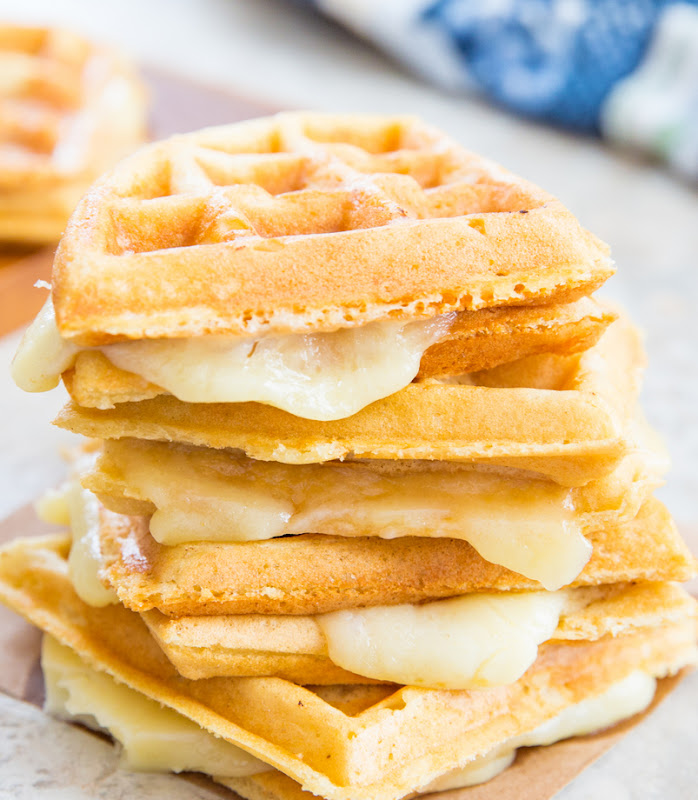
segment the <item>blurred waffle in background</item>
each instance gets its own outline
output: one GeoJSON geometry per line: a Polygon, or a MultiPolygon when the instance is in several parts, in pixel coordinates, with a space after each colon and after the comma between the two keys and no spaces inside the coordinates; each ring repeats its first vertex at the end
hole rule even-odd
{"type": "Polygon", "coordinates": [[[94,44],[67,30],[0,25],[0,241],[7,243],[41,244],[57,241],[75,204],[91,183],[106,169],[145,139],[146,92],[131,65],[113,50],[94,44]]]}

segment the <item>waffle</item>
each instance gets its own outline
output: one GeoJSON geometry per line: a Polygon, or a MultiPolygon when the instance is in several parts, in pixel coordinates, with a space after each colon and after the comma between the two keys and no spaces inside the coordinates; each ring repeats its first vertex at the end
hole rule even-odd
{"type": "Polygon", "coordinates": [[[77,653],[87,665],[110,674],[119,681],[190,718],[209,731],[237,745],[294,779],[307,791],[332,800],[396,800],[486,752],[504,740],[533,729],[569,705],[599,694],[637,669],[660,677],[696,660],[694,614],[660,628],[648,627],[631,634],[585,642],[562,643],[548,647],[522,679],[508,686],[476,692],[437,691],[393,686],[361,687],[334,686],[304,688],[276,678],[219,678],[190,681],[179,676],[151,637],[140,617],[115,604],[98,610],[80,602],[66,577],[67,542],[64,536],[13,542],[0,553],[0,595],[3,601],[77,653]]]}
{"type": "MultiPolygon", "coordinates": [[[[543,353],[565,355],[582,351],[594,345],[605,329],[616,316],[614,311],[587,298],[569,304],[542,306],[506,307],[458,313],[449,331],[442,340],[428,348],[422,357],[418,379],[479,371],[528,356],[543,353]]],[[[78,405],[103,409],[112,408],[118,403],[139,401],[168,393],[139,375],[116,367],[103,352],[86,349],[78,354],[73,367],[65,373],[66,384],[73,399],[78,405]]]]}
{"type": "MultiPolygon", "coordinates": [[[[141,612],[155,608],[169,616],[239,614],[314,614],[345,608],[410,603],[480,591],[541,589],[540,584],[482,559],[470,545],[462,540],[409,537],[386,540],[375,537],[349,538],[310,534],[250,543],[194,543],[163,547],[150,536],[147,517],[126,517],[101,509],[99,538],[103,563],[102,579],[114,587],[120,600],[129,608],[141,612]]],[[[632,522],[604,527],[588,535],[593,549],[591,558],[571,586],[583,586],[639,580],[685,581],[694,575],[695,562],[679,535],[666,509],[657,500],[649,499],[632,522]]]]}
{"type": "Polygon", "coordinates": [[[568,302],[593,292],[613,271],[606,246],[581,228],[569,211],[547,193],[462,148],[440,132],[411,117],[290,113],[175,137],[146,147],[120,164],[89,191],[78,206],[57,252],[53,276],[54,300],[59,330],[66,339],[87,345],[103,344],[118,338],[195,337],[213,333],[255,336],[265,332],[304,332],[359,325],[388,317],[409,318],[490,307],[568,302]]]}
{"type": "Polygon", "coordinates": [[[641,447],[625,456],[613,472],[582,487],[566,488],[545,480],[508,476],[453,462],[393,461],[327,462],[323,464],[295,465],[256,461],[231,451],[125,438],[105,441],[93,470],[82,475],[81,485],[95,493],[108,510],[135,516],[149,516],[157,511],[166,514],[158,539],[163,544],[197,541],[240,541],[311,532],[349,536],[420,536],[468,538],[464,527],[476,514],[511,526],[535,513],[540,523],[556,518],[589,530],[632,519],[653,488],[659,485],[667,464],[663,449],[647,428],[641,447]],[[282,510],[290,518],[267,533],[260,533],[263,519],[258,515],[266,507],[272,515],[282,510]],[[257,511],[249,523],[239,517],[251,503],[257,511]],[[186,530],[180,531],[181,520],[186,520],[186,530]]]}
{"type": "Polygon", "coordinates": [[[563,355],[584,351],[596,343],[605,329],[618,315],[607,306],[600,305],[589,298],[584,298],[573,303],[556,305],[489,308],[471,312],[460,312],[445,339],[427,349],[421,363],[417,380],[446,375],[458,375],[485,370],[529,356],[545,353],[563,355]]]}
{"type": "Polygon", "coordinates": [[[94,46],[76,34],[61,29],[29,28],[3,24],[0,28],[0,61],[2,76],[0,87],[0,240],[16,242],[46,242],[58,239],[74,206],[92,181],[105,169],[144,140],[145,100],[144,91],[130,66],[108,48],[94,46]]]}
{"type": "MultiPolygon", "coordinates": [[[[313,616],[268,616],[258,615],[196,616],[171,619],[152,609],[142,615],[150,631],[164,652],[182,676],[193,679],[227,676],[274,676],[300,684],[330,684],[375,683],[371,679],[350,672],[333,663],[320,627],[313,616]]],[[[674,583],[658,583],[617,584],[571,590],[569,611],[563,613],[551,641],[595,641],[606,635],[625,635],[641,628],[679,621],[692,613],[694,601],[674,583]]]]}
{"type": "Polygon", "coordinates": [[[70,403],[57,417],[58,426],[95,438],[129,437],[182,442],[216,448],[238,448],[254,459],[304,463],[346,458],[446,460],[517,468],[541,474],[567,485],[578,486],[611,471],[632,444],[634,413],[644,356],[638,334],[624,316],[610,325],[597,344],[581,354],[571,356],[537,355],[466,377],[464,383],[417,382],[345,419],[325,422],[304,419],[258,403],[191,404],[166,395],[134,403],[120,403],[113,409],[101,410],[70,403]]]}

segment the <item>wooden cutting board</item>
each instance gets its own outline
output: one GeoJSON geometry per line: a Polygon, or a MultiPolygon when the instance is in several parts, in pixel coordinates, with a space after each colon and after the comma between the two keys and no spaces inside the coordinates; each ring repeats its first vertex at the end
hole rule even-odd
{"type": "MultiPolygon", "coordinates": [[[[150,67],[142,72],[150,94],[149,133],[154,140],[174,134],[191,131],[207,126],[227,123],[271,113],[280,110],[272,105],[223,90],[200,84],[150,67]]],[[[39,249],[13,247],[0,250],[0,337],[29,322],[38,311],[45,298],[45,293],[33,290],[37,280],[49,280],[54,248],[46,247],[39,249]]]]}

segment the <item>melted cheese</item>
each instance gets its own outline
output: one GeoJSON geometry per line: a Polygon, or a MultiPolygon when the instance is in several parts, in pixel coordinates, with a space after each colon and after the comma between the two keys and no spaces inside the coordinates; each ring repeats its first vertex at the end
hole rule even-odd
{"type": "Polygon", "coordinates": [[[36,501],[35,508],[38,518],[49,524],[65,526],[70,526],[70,513],[67,500],[67,494],[70,487],[66,484],[58,489],[49,489],[36,501]]]}
{"type": "Polygon", "coordinates": [[[99,570],[101,566],[99,536],[99,502],[92,493],[82,488],[76,479],[70,482],[66,494],[66,499],[73,540],[68,560],[68,570],[70,579],[77,594],[88,605],[102,607],[119,601],[114,590],[103,585],[99,577],[99,570]]]}
{"type": "Polygon", "coordinates": [[[165,771],[195,771],[231,777],[247,776],[270,770],[269,766],[231,743],[216,737],[179,713],[114,680],[111,676],[91,669],[71,650],[45,634],[42,647],[42,664],[46,687],[45,707],[48,712],[63,718],[76,719],[93,728],[107,731],[123,746],[123,764],[131,770],[165,771]]]}
{"type": "MultiPolygon", "coordinates": [[[[326,333],[278,335],[254,339],[247,337],[208,336],[186,339],[147,339],[107,345],[98,349],[117,367],[140,376],[186,402],[259,402],[277,407],[295,415],[316,420],[340,419],[354,414],[364,407],[405,387],[417,375],[423,352],[447,334],[455,314],[447,314],[416,322],[382,321],[326,333]]],[[[62,372],[72,365],[81,348],[62,339],[57,328],[51,297],[27,331],[13,363],[12,373],[16,384],[28,391],[43,391],[56,387],[62,372]]]]}
{"type": "Polygon", "coordinates": [[[135,341],[101,348],[109,360],[119,368],[134,373],[163,388],[184,402],[258,402],[268,404],[305,418],[316,420],[333,420],[350,416],[371,403],[396,392],[410,383],[417,374],[424,350],[445,336],[453,317],[447,315],[420,322],[378,322],[328,333],[270,336],[260,339],[221,337],[206,337],[181,340],[168,339],[135,341]]]}
{"type": "Polygon", "coordinates": [[[472,760],[466,767],[454,770],[436,779],[420,790],[420,793],[442,792],[449,790],[465,788],[481,784],[491,780],[511,765],[516,757],[516,750],[503,748],[501,753],[499,747],[493,753],[478,757],[472,760]]]}
{"type": "Polygon", "coordinates": [[[433,792],[466,787],[489,780],[510,765],[514,758],[518,747],[527,746],[546,746],[567,738],[584,735],[609,727],[642,711],[650,704],[656,690],[656,679],[645,673],[637,671],[611,686],[603,693],[570,706],[534,730],[508,740],[490,753],[474,760],[464,768],[447,773],[423,788],[421,792],[433,792]]]}
{"type": "Polygon", "coordinates": [[[467,541],[487,560],[541,582],[546,589],[555,590],[573,581],[591,556],[591,546],[581,533],[579,518],[572,507],[570,490],[544,481],[517,482],[489,474],[463,470],[414,469],[393,476],[348,464],[288,465],[244,459],[231,460],[216,470],[190,450],[110,442],[107,449],[123,478],[127,494],[150,501],[157,507],[150,524],[151,533],[161,544],[172,545],[194,541],[249,541],[309,532],[343,536],[378,536],[385,538],[408,536],[460,538],[467,541]]]}
{"type": "Polygon", "coordinates": [[[656,689],[656,678],[641,671],[635,671],[622,680],[612,685],[606,692],[569,707],[531,732],[523,734],[511,741],[515,747],[549,745],[559,740],[573,736],[584,735],[606,728],[647,708],[652,700],[656,689]]]}
{"type": "Polygon", "coordinates": [[[475,594],[418,605],[403,605],[344,610],[318,615],[316,619],[327,641],[328,653],[334,663],[359,675],[406,685],[448,689],[471,689],[511,683],[519,678],[536,660],[539,644],[549,639],[556,629],[566,601],[566,592],[530,592],[518,594],[475,594]]]}
{"type": "Polygon", "coordinates": [[[63,339],[57,328],[52,300],[50,295],[41,310],[24,335],[11,366],[11,375],[16,384],[22,389],[29,392],[38,392],[49,391],[58,385],[61,374],[72,366],[81,348],[63,339]]]}
{"type": "Polygon", "coordinates": [[[100,519],[100,505],[95,495],[80,486],[80,475],[94,464],[96,452],[84,453],[72,466],[70,478],[60,488],[48,490],[36,503],[36,511],[39,518],[50,524],[70,526],[72,540],[68,563],[69,577],[78,596],[87,604],[97,607],[119,602],[115,591],[104,586],[99,577],[101,563],[99,535],[100,519]]]}
{"type": "MultiPolygon", "coordinates": [[[[215,737],[178,713],[117,682],[108,675],[89,668],[73,651],[46,635],[43,642],[42,661],[46,685],[46,710],[63,718],[76,719],[90,726],[109,731],[122,745],[125,765],[129,769],[177,772],[187,770],[206,772],[226,784],[226,778],[249,776],[269,770],[269,766],[232,744],[215,737]]],[[[568,707],[533,731],[512,738],[460,768],[441,776],[419,791],[434,792],[467,787],[490,780],[512,763],[518,747],[548,745],[571,736],[582,735],[611,726],[645,709],[653,699],[656,683],[653,677],[638,671],[611,686],[603,693],[568,707]]]]}

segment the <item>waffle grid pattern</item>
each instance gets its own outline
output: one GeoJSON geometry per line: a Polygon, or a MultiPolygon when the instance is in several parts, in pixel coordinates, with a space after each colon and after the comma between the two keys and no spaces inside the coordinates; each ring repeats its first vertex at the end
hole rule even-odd
{"type": "Polygon", "coordinates": [[[96,345],[122,338],[188,337],[212,334],[251,335],[330,330],[393,317],[410,318],[488,307],[570,302],[590,293],[614,271],[605,246],[582,228],[558,200],[489,161],[465,151],[444,134],[411,117],[294,112],[181,135],[143,148],[93,185],[74,211],[54,261],[53,297],[60,334],[81,344],[96,345]]]}
{"type": "Polygon", "coordinates": [[[3,182],[24,180],[28,173],[66,170],[62,162],[67,141],[78,134],[85,121],[83,113],[90,86],[96,79],[92,47],[80,37],[60,29],[23,28],[4,25],[0,27],[0,175],[3,182]]]}
{"type": "MultiPolygon", "coordinates": [[[[130,184],[121,185],[103,210],[111,219],[106,247],[109,254],[122,255],[226,242],[242,245],[253,240],[351,231],[421,220],[494,212],[527,211],[542,205],[547,197],[487,162],[464,151],[439,132],[411,118],[369,118],[360,122],[339,117],[286,114],[221,132],[209,131],[198,137],[182,137],[162,149],[154,160],[151,152],[142,170],[136,168],[130,184]]],[[[474,229],[485,225],[475,217],[469,222],[474,229]]]]}

